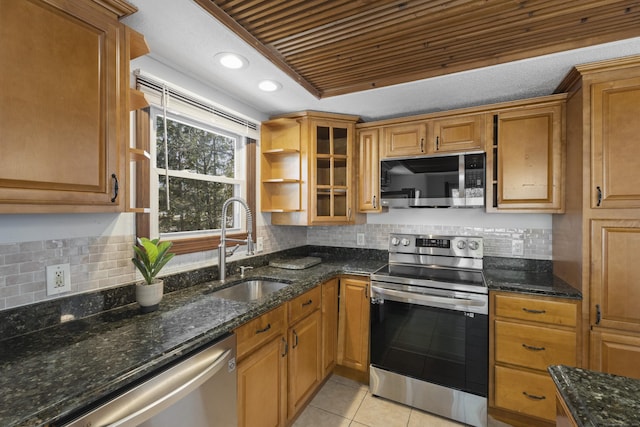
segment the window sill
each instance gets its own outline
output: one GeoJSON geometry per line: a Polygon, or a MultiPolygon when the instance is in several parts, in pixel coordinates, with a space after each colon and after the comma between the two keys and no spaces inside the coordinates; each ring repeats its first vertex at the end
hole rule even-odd
{"type": "MultiPolygon", "coordinates": [[[[220,236],[208,236],[206,237],[201,237],[181,239],[171,240],[173,244],[171,251],[177,255],[187,254],[191,253],[200,252],[217,249],[220,242],[220,236]]],[[[247,233],[235,233],[233,234],[227,234],[225,237],[237,239],[247,239],[247,233]]],[[[237,242],[227,242],[227,246],[233,246],[237,244],[237,242]]]]}

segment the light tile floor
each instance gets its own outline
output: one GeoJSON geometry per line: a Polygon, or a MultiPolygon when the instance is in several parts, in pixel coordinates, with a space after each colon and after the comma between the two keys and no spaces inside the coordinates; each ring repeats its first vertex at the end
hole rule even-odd
{"type": "Polygon", "coordinates": [[[325,384],[296,421],[292,427],[460,427],[462,424],[414,409],[385,399],[375,397],[369,393],[367,386],[334,374],[325,384]]]}

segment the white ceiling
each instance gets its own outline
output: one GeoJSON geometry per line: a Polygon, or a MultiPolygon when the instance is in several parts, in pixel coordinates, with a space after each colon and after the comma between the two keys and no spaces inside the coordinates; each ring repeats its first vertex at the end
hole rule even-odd
{"type": "Polygon", "coordinates": [[[140,10],[122,21],[144,35],[151,50],[149,56],[227,95],[268,116],[300,110],[312,110],[359,115],[366,121],[444,110],[551,94],[574,65],[618,57],[640,54],[640,38],[633,39],[539,57],[388,87],[318,100],[201,8],[192,0],[128,0],[140,10]],[[221,52],[235,52],[249,59],[249,67],[239,71],[226,70],[214,61],[214,56],[221,52]],[[261,92],[256,85],[263,79],[277,80],[284,86],[280,91],[272,93],[261,92]]]}

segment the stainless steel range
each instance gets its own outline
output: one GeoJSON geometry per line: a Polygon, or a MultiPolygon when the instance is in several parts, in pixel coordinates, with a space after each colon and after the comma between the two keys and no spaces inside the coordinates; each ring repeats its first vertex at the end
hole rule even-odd
{"type": "Polygon", "coordinates": [[[391,234],[389,248],[389,264],[371,275],[371,334],[370,389],[373,394],[474,426],[485,427],[487,423],[488,367],[488,292],[483,276],[483,242],[482,237],[391,234]]]}

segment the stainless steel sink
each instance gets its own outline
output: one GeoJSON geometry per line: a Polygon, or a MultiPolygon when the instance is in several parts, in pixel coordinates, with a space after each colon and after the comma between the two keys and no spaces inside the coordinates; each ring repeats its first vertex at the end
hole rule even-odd
{"type": "Polygon", "coordinates": [[[212,295],[220,298],[238,301],[247,302],[256,301],[263,298],[288,286],[290,284],[276,281],[253,279],[255,280],[249,280],[230,286],[230,287],[213,292],[212,295]]]}

